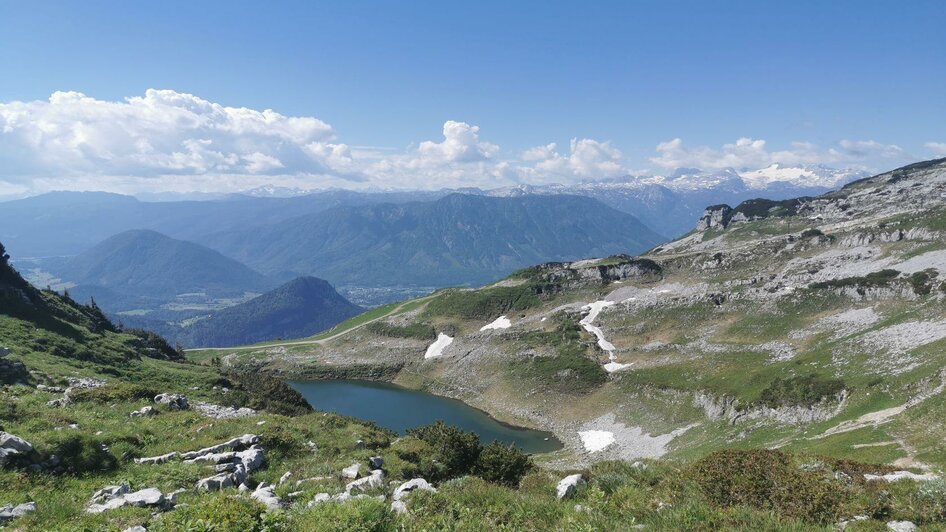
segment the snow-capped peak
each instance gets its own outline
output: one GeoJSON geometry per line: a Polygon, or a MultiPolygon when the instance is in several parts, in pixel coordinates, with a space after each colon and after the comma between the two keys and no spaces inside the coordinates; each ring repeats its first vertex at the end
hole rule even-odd
{"type": "Polygon", "coordinates": [[[751,171],[744,171],[739,173],[748,187],[754,189],[763,189],[778,183],[789,184],[802,187],[815,187],[834,188],[858,178],[869,176],[867,172],[850,169],[834,169],[819,165],[797,166],[787,166],[778,163],[774,163],[768,167],[751,171]]]}

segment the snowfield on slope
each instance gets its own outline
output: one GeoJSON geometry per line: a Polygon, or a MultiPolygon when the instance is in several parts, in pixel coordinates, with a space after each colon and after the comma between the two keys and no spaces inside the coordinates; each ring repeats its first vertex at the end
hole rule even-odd
{"type": "Polygon", "coordinates": [[[484,326],[479,330],[482,331],[504,329],[508,329],[511,325],[511,320],[504,315],[498,318],[492,322],[484,326]]]}
{"type": "Polygon", "coordinates": [[[429,359],[442,356],[444,349],[452,343],[454,339],[451,337],[439,332],[437,340],[431,344],[426,351],[424,359],[429,359]]]}

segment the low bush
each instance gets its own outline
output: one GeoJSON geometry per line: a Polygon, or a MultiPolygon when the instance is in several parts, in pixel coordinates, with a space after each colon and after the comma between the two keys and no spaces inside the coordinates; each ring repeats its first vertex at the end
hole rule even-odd
{"type": "Polygon", "coordinates": [[[900,275],[899,271],[891,269],[884,269],[879,271],[870,273],[864,276],[859,276],[836,279],[821,282],[817,282],[810,285],[813,289],[838,288],[844,288],[851,287],[856,288],[861,291],[870,288],[880,288],[890,286],[891,282],[900,275]]]}
{"type": "Polygon", "coordinates": [[[521,480],[533,467],[530,457],[513,445],[504,445],[495,441],[482,448],[474,470],[475,474],[487,481],[516,488],[521,480]]]}
{"type": "Polygon", "coordinates": [[[437,335],[434,327],[428,323],[419,322],[410,324],[405,326],[399,326],[381,321],[369,323],[366,329],[372,333],[381,336],[397,338],[409,338],[423,340],[431,340],[435,339],[437,335]]]}
{"type": "Polygon", "coordinates": [[[807,375],[785,378],[777,377],[767,388],[762,391],[759,402],[772,408],[783,406],[811,406],[821,401],[835,396],[845,389],[844,381],[837,379],[820,377],[814,374],[807,375]]]}
{"type": "Polygon", "coordinates": [[[232,388],[225,401],[230,406],[252,408],[258,410],[263,410],[276,414],[291,416],[303,415],[312,412],[312,408],[300,393],[281,380],[264,373],[256,372],[229,373],[226,380],[221,381],[220,385],[232,388]]]}
{"type": "Polygon", "coordinates": [[[109,452],[106,442],[102,439],[92,435],[81,433],[66,433],[49,442],[48,446],[50,450],[49,455],[57,455],[61,461],[61,467],[66,471],[73,474],[96,473],[101,473],[113,471],[118,467],[118,461],[114,455],[109,452]]]}
{"type": "Polygon", "coordinates": [[[689,473],[705,497],[713,504],[720,507],[731,507],[746,506],[762,510],[774,511],[785,517],[805,519],[818,522],[827,522],[837,518],[845,498],[845,487],[831,476],[801,469],[788,454],[777,450],[747,450],[727,449],[712,453],[693,464],[689,473]]]}
{"type": "Polygon", "coordinates": [[[437,481],[457,477],[468,474],[474,469],[482,449],[477,435],[446,424],[441,420],[433,424],[408,430],[408,434],[428,444],[435,462],[432,462],[432,470],[424,472],[433,480],[437,481]]]}

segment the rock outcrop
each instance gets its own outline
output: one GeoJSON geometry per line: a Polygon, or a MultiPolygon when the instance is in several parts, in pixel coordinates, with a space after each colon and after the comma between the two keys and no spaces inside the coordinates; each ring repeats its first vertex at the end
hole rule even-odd
{"type": "Polygon", "coordinates": [[[732,208],[728,205],[723,204],[708,207],[704,210],[703,214],[698,221],[696,229],[699,231],[705,231],[709,229],[723,229],[729,224],[732,208]]]}
{"type": "Polygon", "coordinates": [[[32,453],[33,449],[32,444],[22,438],[6,432],[0,431],[0,467],[4,466],[15,456],[24,456],[32,453]]]}
{"type": "Polygon", "coordinates": [[[92,497],[86,511],[93,514],[101,513],[106,511],[128,506],[153,508],[162,511],[169,509],[174,506],[174,497],[166,496],[157,488],[147,488],[131,492],[128,484],[107,486],[97,491],[92,497]]]}
{"type": "Polygon", "coordinates": [[[575,474],[564,477],[558,484],[556,488],[557,498],[561,500],[572,497],[580,486],[585,484],[586,482],[581,474],[575,474]]]}

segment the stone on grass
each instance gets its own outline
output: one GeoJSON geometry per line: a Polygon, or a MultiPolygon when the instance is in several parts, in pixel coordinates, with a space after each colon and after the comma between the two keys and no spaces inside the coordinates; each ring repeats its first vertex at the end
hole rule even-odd
{"type": "Polygon", "coordinates": [[[369,469],[374,470],[380,469],[383,467],[384,461],[383,457],[379,456],[374,456],[369,458],[369,469]]]}
{"type": "Polygon", "coordinates": [[[156,415],[158,412],[151,406],[145,406],[140,409],[132,412],[130,414],[131,417],[147,417],[156,415]]]}
{"type": "Polygon", "coordinates": [[[33,501],[16,505],[11,505],[0,507],[0,525],[1,525],[9,521],[23,516],[36,510],[36,505],[33,501]]]}
{"type": "Polygon", "coordinates": [[[361,466],[359,463],[353,463],[352,465],[347,467],[343,469],[341,474],[344,478],[355,479],[359,477],[361,466]]]}
{"type": "Polygon", "coordinates": [[[175,393],[163,393],[155,396],[154,401],[160,404],[164,404],[168,406],[170,410],[185,410],[189,408],[189,403],[187,399],[184,395],[175,393]]]}
{"type": "Polygon", "coordinates": [[[395,490],[393,494],[393,500],[399,501],[414,491],[427,491],[436,492],[437,490],[430,485],[424,478],[416,478],[403,483],[397,488],[395,490]]]}
{"type": "Polygon", "coordinates": [[[558,499],[565,499],[573,496],[577,490],[579,486],[585,484],[585,481],[581,474],[573,474],[562,479],[558,484],[556,490],[558,499]]]}
{"type": "Polygon", "coordinates": [[[913,532],[919,530],[919,527],[911,521],[891,521],[887,523],[887,528],[895,532],[913,532]]]}

